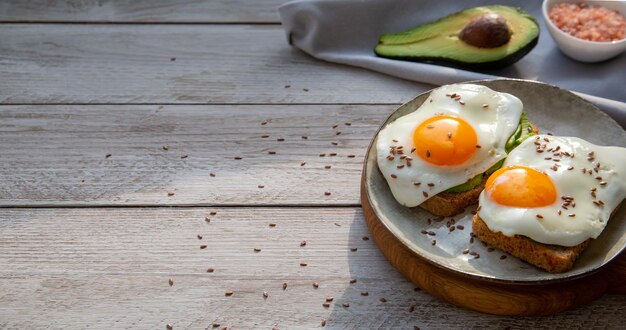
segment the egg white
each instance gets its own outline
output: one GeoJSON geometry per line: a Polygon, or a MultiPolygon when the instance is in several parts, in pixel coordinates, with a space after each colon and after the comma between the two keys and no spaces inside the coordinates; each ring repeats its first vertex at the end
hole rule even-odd
{"type": "Polygon", "coordinates": [[[539,135],[526,140],[509,154],[503,166],[524,165],[545,173],[550,177],[557,190],[557,200],[552,204],[544,207],[532,208],[511,207],[499,204],[490,198],[486,190],[481,193],[479,200],[480,209],[478,214],[492,231],[501,232],[506,236],[521,235],[528,237],[538,242],[563,246],[575,246],[590,238],[597,238],[605,227],[612,212],[626,196],[626,148],[599,146],[575,137],[563,137],[539,135]],[[571,206],[562,207],[563,201],[561,195],[574,197],[575,207],[571,206]],[[544,151],[538,153],[536,141],[544,151]],[[591,188],[596,188],[595,199],[591,193],[591,188]],[[602,201],[605,205],[595,205],[594,201],[602,201]],[[557,157],[553,155],[558,145],[557,157]],[[564,152],[575,156],[565,156],[564,152]],[[543,218],[537,219],[538,213],[543,218]],[[595,170],[597,162],[599,167],[595,170]]]}
{"type": "Polygon", "coordinates": [[[508,139],[517,128],[522,113],[523,103],[515,96],[505,93],[496,92],[485,86],[470,84],[454,84],[443,86],[434,90],[422,105],[412,113],[401,117],[390,123],[379,132],[376,141],[378,167],[385,178],[395,199],[401,204],[408,207],[417,206],[429,198],[443,191],[466,182],[475,176],[484,172],[500,160],[506,157],[505,146],[508,139]],[[477,142],[480,146],[472,157],[462,164],[451,166],[438,166],[425,161],[410,151],[415,147],[413,137],[414,130],[425,120],[438,115],[452,115],[463,119],[472,126],[477,136],[477,142]],[[403,146],[405,155],[412,157],[411,166],[398,169],[398,165],[407,164],[397,154],[392,161],[387,158],[392,146],[403,146]],[[449,96],[455,93],[461,98],[457,100],[449,96]],[[420,182],[418,187],[414,182],[420,182]]]}

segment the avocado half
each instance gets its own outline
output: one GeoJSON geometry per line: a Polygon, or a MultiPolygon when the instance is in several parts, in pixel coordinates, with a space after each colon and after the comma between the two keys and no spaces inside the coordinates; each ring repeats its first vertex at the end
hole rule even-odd
{"type": "Polygon", "coordinates": [[[379,43],[374,50],[378,56],[387,58],[434,63],[448,66],[482,70],[483,69],[495,69],[504,67],[514,63],[531,51],[538,42],[540,28],[534,17],[519,8],[500,5],[492,5],[470,8],[450,15],[433,22],[427,23],[399,33],[380,35],[379,43]],[[472,45],[462,40],[459,36],[466,26],[487,14],[496,14],[504,18],[510,32],[510,39],[505,43],[496,47],[480,47],[472,45]]]}

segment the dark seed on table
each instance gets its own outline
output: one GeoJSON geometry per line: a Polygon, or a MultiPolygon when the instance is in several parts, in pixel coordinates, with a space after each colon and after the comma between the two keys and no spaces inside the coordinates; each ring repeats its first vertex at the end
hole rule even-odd
{"type": "Polygon", "coordinates": [[[263,121],[262,120],[261,125],[266,125],[268,122],[267,121],[263,121]]]}
{"type": "Polygon", "coordinates": [[[332,296],[328,296],[325,298],[326,302],[332,302],[334,299],[334,297],[332,296]]]}
{"type": "Polygon", "coordinates": [[[486,250],[489,252],[493,252],[495,249],[496,248],[490,247],[486,250]]]}
{"type": "Polygon", "coordinates": [[[330,169],[331,167],[331,165],[327,165],[326,164],[325,169],[330,169]]]}
{"type": "Polygon", "coordinates": [[[277,154],[276,153],[276,151],[268,151],[268,154],[273,155],[277,154]]]}
{"type": "Polygon", "coordinates": [[[341,305],[345,308],[348,308],[350,306],[349,303],[344,303],[341,305]]]}
{"type": "Polygon", "coordinates": [[[212,326],[214,328],[218,328],[220,325],[220,323],[213,323],[212,326]]]}
{"type": "Polygon", "coordinates": [[[269,227],[276,227],[276,224],[275,223],[271,223],[270,222],[269,227]]]}
{"type": "Polygon", "coordinates": [[[409,308],[409,312],[411,313],[414,312],[415,308],[414,304],[413,306],[412,304],[409,308]]]}
{"type": "Polygon", "coordinates": [[[427,234],[431,236],[435,236],[437,234],[433,231],[428,231],[427,234]]]}
{"type": "Polygon", "coordinates": [[[326,308],[330,307],[330,303],[329,302],[325,302],[321,305],[326,308]]]}
{"type": "Polygon", "coordinates": [[[318,287],[319,289],[319,283],[315,282],[312,284],[313,287],[317,289],[318,287]]]}
{"type": "Polygon", "coordinates": [[[306,241],[301,241],[300,245],[301,247],[306,246],[307,242],[306,244],[306,241]]]}
{"type": "Polygon", "coordinates": [[[169,286],[173,286],[174,282],[175,281],[171,278],[168,280],[169,286]]]}
{"type": "Polygon", "coordinates": [[[213,172],[210,172],[209,175],[210,177],[214,177],[217,175],[213,172]]]}
{"type": "Polygon", "coordinates": [[[231,290],[229,290],[225,292],[225,296],[232,296],[234,292],[231,290]]]}
{"type": "Polygon", "coordinates": [[[429,196],[427,192],[423,191],[422,194],[423,192],[423,196],[427,198],[429,196]]]}
{"type": "Polygon", "coordinates": [[[457,225],[456,228],[460,230],[464,230],[464,226],[462,225],[457,225]]]}
{"type": "Polygon", "coordinates": [[[436,245],[437,241],[435,240],[434,239],[431,243],[431,245],[434,245],[432,246],[436,245]]]}
{"type": "Polygon", "coordinates": [[[170,196],[170,197],[175,195],[175,193],[173,192],[168,192],[167,195],[170,196]]]}
{"type": "Polygon", "coordinates": [[[300,265],[302,267],[306,267],[308,264],[304,262],[301,262],[300,265]]]}
{"type": "Polygon", "coordinates": [[[300,166],[302,166],[306,165],[306,162],[302,162],[301,161],[300,166]]]}
{"type": "Polygon", "coordinates": [[[333,141],[332,143],[331,141],[331,144],[336,146],[337,144],[338,146],[338,142],[337,141],[333,141]]]}
{"type": "Polygon", "coordinates": [[[352,279],[348,282],[351,284],[353,284],[357,282],[357,280],[356,279],[352,279]]]}
{"type": "Polygon", "coordinates": [[[464,254],[468,254],[469,253],[469,249],[465,248],[462,252],[464,254]]]}
{"type": "Polygon", "coordinates": [[[269,138],[269,135],[261,135],[261,138],[269,138]]]}
{"type": "Polygon", "coordinates": [[[166,329],[168,330],[172,330],[173,328],[173,326],[172,325],[168,323],[166,326],[166,329]]]}
{"type": "Polygon", "coordinates": [[[235,156],[234,158],[235,160],[239,160],[244,159],[240,156],[235,156]]]}
{"type": "Polygon", "coordinates": [[[163,147],[162,145],[162,149],[165,151],[168,151],[169,150],[169,146],[165,145],[163,147]]]}
{"type": "Polygon", "coordinates": [[[200,249],[206,249],[207,247],[207,245],[200,245],[200,249]]]}
{"type": "Polygon", "coordinates": [[[308,138],[309,137],[304,135],[300,137],[303,138],[301,139],[307,140],[308,138]]]}
{"type": "Polygon", "coordinates": [[[326,196],[330,196],[331,194],[331,192],[328,192],[328,191],[324,193],[326,196]]]}
{"type": "Polygon", "coordinates": [[[355,247],[350,249],[352,252],[356,252],[358,249],[355,247]]]}
{"type": "Polygon", "coordinates": [[[282,142],[286,140],[283,138],[277,138],[278,143],[279,142],[282,142]]]}
{"type": "Polygon", "coordinates": [[[456,227],[452,226],[450,227],[449,228],[449,232],[451,232],[455,230],[455,228],[456,227]]]}
{"type": "Polygon", "coordinates": [[[335,152],[331,152],[333,153],[329,153],[329,156],[337,156],[337,153],[335,152]]]}
{"type": "Polygon", "coordinates": [[[366,241],[369,240],[369,237],[367,236],[363,236],[362,239],[362,240],[366,241]]]}
{"type": "Polygon", "coordinates": [[[262,189],[266,186],[263,185],[258,185],[258,188],[262,189]]]}
{"type": "Polygon", "coordinates": [[[207,273],[213,273],[214,271],[214,269],[212,268],[208,268],[207,271],[207,273]]]}
{"type": "Polygon", "coordinates": [[[470,240],[470,244],[474,243],[474,237],[471,237],[470,240]]]}
{"type": "Polygon", "coordinates": [[[216,215],[217,213],[217,211],[213,210],[211,210],[210,213],[210,215],[216,215]]]}
{"type": "Polygon", "coordinates": [[[261,252],[261,249],[259,248],[254,248],[253,251],[256,252],[261,252]]]}
{"type": "Polygon", "coordinates": [[[341,133],[342,132],[338,131],[337,130],[336,135],[340,135],[341,133]]]}
{"type": "Polygon", "coordinates": [[[500,260],[503,260],[507,258],[507,256],[505,255],[501,255],[500,258],[500,260]]]}
{"type": "Polygon", "coordinates": [[[108,158],[112,156],[112,154],[107,154],[106,153],[105,158],[108,158]]]}
{"type": "Polygon", "coordinates": [[[361,296],[368,296],[369,295],[368,291],[363,291],[362,293],[361,291],[361,296]]]}
{"type": "Polygon", "coordinates": [[[203,237],[202,235],[198,234],[197,233],[197,238],[201,240],[203,237]]]}
{"type": "Polygon", "coordinates": [[[269,295],[267,291],[263,291],[263,296],[266,300],[267,299],[269,295]]]}
{"type": "Polygon", "coordinates": [[[424,230],[421,230],[421,233],[426,235],[427,233],[428,235],[428,231],[424,230]]]}
{"type": "Polygon", "coordinates": [[[321,322],[321,326],[324,327],[325,327],[327,323],[326,319],[323,319],[321,322]]]}
{"type": "Polygon", "coordinates": [[[350,154],[346,156],[349,158],[354,158],[357,156],[353,154],[350,154]]]}
{"type": "Polygon", "coordinates": [[[287,289],[288,285],[285,281],[282,286],[282,289],[285,290],[287,289]]]}
{"type": "Polygon", "coordinates": [[[387,302],[387,299],[383,297],[378,300],[383,303],[387,302]]]}
{"type": "Polygon", "coordinates": [[[338,127],[338,126],[339,125],[335,124],[333,125],[332,126],[333,130],[334,129],[338,127]]]}

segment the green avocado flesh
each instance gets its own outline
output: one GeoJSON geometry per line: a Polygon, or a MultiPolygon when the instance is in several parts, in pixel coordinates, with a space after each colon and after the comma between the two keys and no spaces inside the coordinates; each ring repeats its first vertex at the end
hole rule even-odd
{"type": "MultiPolygon", "coordinates": [[[[519,124],[516,130],[507,141],[505,148],[506,154],[510,153],[513,149],[519,145],[525,140],[535,134],[532,128],[532,124],[525,113],[523,112],[520,118],[519,124]]],[[[445,190],[444,193],[459,193],[471,190],[481,183],[484,175],[490,175],[497,170],[502,167],[505,159],[502,159],[495,164],[482,174],[477,175],[468,181],[460,185],[445,190]]]]}
{"type": "Polygon", "coordinates": [[[458,67],[480,69],[491,69],[500,68],[515,62],[531,51],[537,43],[540,29],[536,21],[532,16],[521,9],[502,5],[494,5],[471,8],[461,11],[435,21],[402,32],[380,36],[379,43],[374,50],[377,56],[395,59],[428,62],[458,67]],[[484,48],[471,45],[460,39],[459,35],[465,26],[477,18],[486,14],[497,14],[505,19],[511,33],[510,40],[501,46],[490,48],[484,48]]]}

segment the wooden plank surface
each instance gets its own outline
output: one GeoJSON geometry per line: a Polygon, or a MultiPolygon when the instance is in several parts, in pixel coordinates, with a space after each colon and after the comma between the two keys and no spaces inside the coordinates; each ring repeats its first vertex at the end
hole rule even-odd
{"type": "Polygon", "coordinates": [[[24,24],[2,24],[0,28],[0,103],[8,104],[43,103],[49,104],[88,103],[215,103],[219,104],[298,103],[400,103],[433,86],[409,82],[360,69],[318,61],[290,47],[280,26],[236,25],[83,25],[62,24],[58,25],[24,24]]]}
{"type": "Polygon", "coordinates": [[[148,105],[0,106],[0,206],[91,205],[359,205],[359,185],[363,158],[370,141],[378,127],[396,106],[392,105],[249,105],[245,106],[215,105],[148,105]]]}
{"type": "Polygon", "coordinates": [[[139,23],[230,23],[235,22],[276,23],[280,22],[277,8],[288,0],[154,0],[148,1],[126,0],[32,0],[28,1],[12,0],[2,0],[0,4],[0,22],[52,22],[139,23]]]}
{"type": "Polygon", "coordinates": [[[278,327],[282,329],[321,327],[321,320],[327,320],[326,328],[335,329],[381,328],[409,328],[434,329],[462,327],[479,328],[574,328],[597,329],[616,328],[621,324],[626,306],[626,295],[608,295],[587,306],[550,317],[518,318],[492,316],[459,309],[417,290],[391,267],[371,240],[362,240],[368,234],[360,208],[231,208],[217,207],[210,223],[203,220],[212,210],[205,208],[170,208],[2,209],[0,213],[0,307],[0,327],[8,329],[41,328],[164,328],[169,322],[177,329],[211,327],[214,322],[233,329],[278,327]],[[328,308],[322,306],[327,296],[334,297],[328,308]],[[227,290],[234,291],[231,297],[224,296],[227,290]],[[206,273],[208,267],[215,268],[213,273],[206,273]]]}

